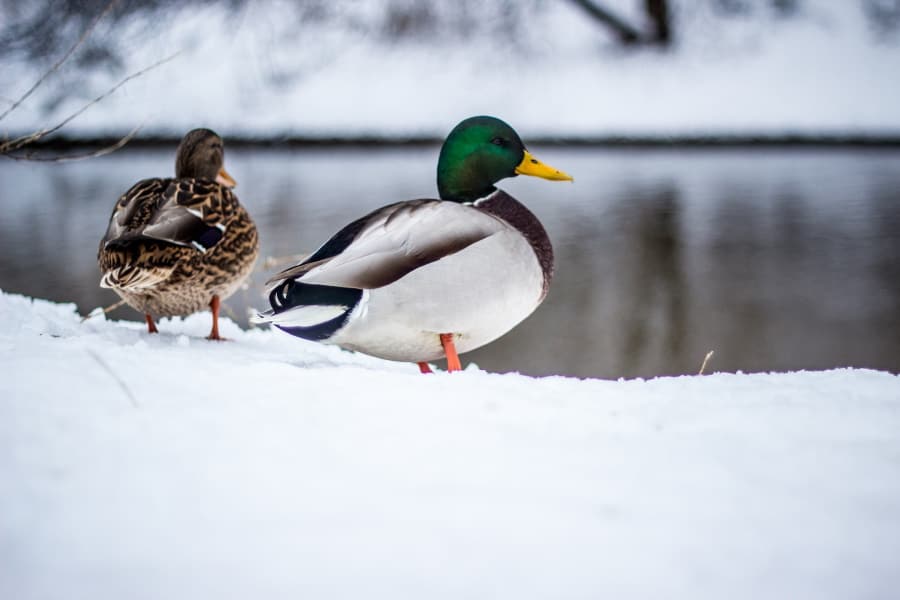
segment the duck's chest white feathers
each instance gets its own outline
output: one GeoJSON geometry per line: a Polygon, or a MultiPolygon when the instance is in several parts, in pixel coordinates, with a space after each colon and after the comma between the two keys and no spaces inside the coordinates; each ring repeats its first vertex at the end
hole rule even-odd
{"type": "Polygon", "coordinates": [[[328,342],[391,360],[414,361],[436,360],[444,355],[438,336],[442,333],[454,333],[457,351],[463,353],[477,348],[501,336],[533,312],[543,298],[544,275],[536,255],[526,239],[515,229],[508,226],[460,251],[417,269],[387,286],[368,290],[346,323],[328,342]]]}

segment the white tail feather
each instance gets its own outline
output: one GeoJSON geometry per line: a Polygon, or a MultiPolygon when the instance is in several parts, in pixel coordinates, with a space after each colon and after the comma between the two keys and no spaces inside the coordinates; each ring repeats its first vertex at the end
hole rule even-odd
{"type": "Polygon", "coordinates": [[[136,290],[152,288],[167,280],[171,274],[173,269],[157,268],[150,270],[134,269],[129,266],[112,269],[103,274],[100,282],[100,286],[106,288],[116,288],[124,290],[136,290]]]}
{"type": "Polygon", "coordinates": [[[326,322],[339,316],[349,309],[343,305],[309,305],[290,309],[277,314],[272,311],[267,311],[259,313],[250,319],[254,324],[271,323],[287,327],[311,327],[326,322]]]}

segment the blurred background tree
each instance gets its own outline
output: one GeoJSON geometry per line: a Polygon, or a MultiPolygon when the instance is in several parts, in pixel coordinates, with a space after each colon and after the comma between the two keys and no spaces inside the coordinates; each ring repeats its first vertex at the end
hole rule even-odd
{"type": "MultiPolygon", "coordinates": [[[[348,33],[312,60],[298,52],[277,65],[267,65],[268,84],[277,89],[312,69],[325,67],[341,50],[340,45],[350,38],[367,38],[389,45],[464,47],[476,40],[481,44],[526,55],[542,51],[531,44],[543,24],[542,19],[561,4],[571,5],[574,14],[597,26],[597,52],[678,52],[680,46],[705,35],[718,41],[717,31],[732,22],[759,20],[762,33],[771,20],[817,19],[814,0],[459,0],[255,0],[280,21],[293,24],[288,33],[295,38],[332,30],[348,33]],[[703,20],[704,27],[687,29],[681,25],[697,15],[715,15],[703,20]]],[[[39,114],[69,114],[76,102],[84,105],[125,76],[146,66],[128,60],[151,36],[165,37],[166,29],[198,9],[223,5],[237,29],[250,3],[246,0],[117,0],[111,3],[107,0],[0,0],[0,62],[32,65],[35,78],[53,68],[52,84],[43,85],[41,94],[32,99],[32,109],[39,114]],[[54,65],[90,27],[92,32],[58,70],[54,65]]],[[[845,0],[857,6],[875,39],[897,38],[900,31],[900,0],[845,0]]],[[[7,89],[0,93],[0,115],[20,99],[7,83],[7,89]]],[[[324,47],[333,42],[327,40],[314,42],[324,47]]],[[[200,29],[195,34],[200,41],[206,32],[200,29]]],[[[277,46],[279,38],[266,42],[277,46]]]]}
{"type": "MultiPolygon", "coordinates": [[[[336,25],[394,41],[431,39],[435,36],[462,39],[484,36],[514,39],[528,20],[540,20],[550,0],[372,0],[368,2],[345,0],[296,0],[292,2],[267,0],[286,19],[294,19],[300,28],[336,25]]],[[[619,43],[627,47],[658,46],[668,47],[677,42],[679,15],[705,5],[721,15],[738,18],[766,11],[780,18],[802,17],[806,9],[816,4],[811,0],[698,0],[694,2],[679,0],[555,0],[571,3],[619,43]]],[[[38,62],[60,55],[108,4],[107,0],[0,0],[0,58],[18,57],[38,62]]],[[[123,69],[122,56],[129,44],[160,30],[183,12],[202,5],[224,4],[237,14],[248,0],[119,0],[72,62],[79,69],[123,69]],[[130,40],[123,40],[119,34],[126,22],[130,40]]],[[[895,33],[900,27],[900,0],[846,0],[858,3],[876,35],[895,33]]]]}

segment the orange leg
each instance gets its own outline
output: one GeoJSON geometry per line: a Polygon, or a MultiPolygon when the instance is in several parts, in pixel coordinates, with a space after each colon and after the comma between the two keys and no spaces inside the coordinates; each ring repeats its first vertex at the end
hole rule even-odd
{"type": "Polygon", "coordinates": [[[427,362],[418,362],[419,369],[422,374],[429,374],[433,373],[433,372],[427,362]]]}
{"type": "Polygon", "coordinates": [[[218,295],[214,295],[209,305],[212,312],[212,329],[207,339],[211,340],[222,341],[225,339],[219,336],[218,320],[220,305],[220,300],[218,295]]]}
{"type": "Polygon", "coordinates": [[[448,372],[461,371],[462,369],[460,361],[454,345],[452,333],[440,334],[441,343],[444,349],[447,360],[447,368],[448,372]]]}
{"type": "Polygon", "coordinates": [[[153,334],[158,332],[158,330],[151,315],[149,313],[145,313],[145,318],[148,328],[148,333],[153,334]]]}

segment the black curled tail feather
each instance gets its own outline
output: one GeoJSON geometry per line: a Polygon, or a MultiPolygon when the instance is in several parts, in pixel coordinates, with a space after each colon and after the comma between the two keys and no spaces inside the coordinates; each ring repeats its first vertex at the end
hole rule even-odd
{"type": "Polygon", "coordinates": [[[349,308],[354,307],[363,294],[361,289],[303,283],[297,281],[293,279],[288,279],[273,289],[269,295],[269,302],[276,314],[292,308],[315,305],[326,306],[345,306],[349,308]]]}
{"type": "Polygon", "coordinates": [[[341,309],[341,313],[337,316],[319,323],[303,326],[279,322],[278,318],[272,319],[274,325],[285,332],[305,339],[317,341],[327,339],[346,324],[353,310],[361,300],[364,292],[360,289],[302,283],[289,278],[275,287],[268,296],[273,315],[286,315],[293,310],[316,307],[332,307],[341,309]]]}
{"type": "Polygon", "coordinates": [[[294,281],[289,279],[272,289],[269,295],[269,303],[275,315],[290,307],[287,300],[294,285],[294,281]]]}

